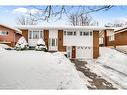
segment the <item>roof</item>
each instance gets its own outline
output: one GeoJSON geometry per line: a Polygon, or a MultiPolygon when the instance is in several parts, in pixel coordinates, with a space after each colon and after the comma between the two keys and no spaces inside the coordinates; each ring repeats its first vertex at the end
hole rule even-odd
{"type": "Polygon", "coordinates": [[[121,28],[117,28],[114,30],[115,34],[127,31],[127,27],[119,27],[121,28]]]}
{"type": "Polygon", "coordinates": [[[127,29],[127,27],[122,27],[118,28],[114,28],[116,29],[114,30],[115,32],[120,31],[127,29]]]}
{"type": "Polygon", "coordinates": [[[18,25],[14,27],[17,27],[15,28],[22,29],[32,29],[32,28],[36,29],[40,28],[41,29],[82,29],[95,30],[99,30],[112,29],[112,28],[103,27],[95,26],[69,26],[65,25],[59,26],[55,26],[53,25],[49,26],[45,25],[47,26],[37,25],[18,25]]]}
{"type": "Polygon", "coordinates": [[[6,25],[0,24],[0,26],[2,26],[10,29],[16,31],[16,33],[22,34],[22,30],[21,32],[20,30],[6,25]]]}

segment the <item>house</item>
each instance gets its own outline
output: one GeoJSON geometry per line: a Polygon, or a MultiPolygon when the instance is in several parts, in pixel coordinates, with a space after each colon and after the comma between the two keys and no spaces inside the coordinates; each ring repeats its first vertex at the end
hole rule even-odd
{"type": "Polygon", "coordinates": [[[15,44],[22,35],[21,36],[21,31],[17,29],[12,28],[2,24],[0,24],[0,43],[9,45],[10,46],[14,47],[15,45],[15,44]]]}
{"type": "Polygon", "coordinates": [[[114,30],[113,28],[108,28],[99,32],[99,44],[100,46],[104,46],[113,47],[115,43],[114,30]]]}
{"type": "Polygon", "coordinates": [[[115,47],[118,49],[127,51],[127,27],[122,28],[116,29],[115,29],[114,33],[115,37],[115,47]]]}
{"type": "Polygon", "coordinates": [[[44,26],[34,25],[30,25],[22,26],[24,25],[20,25],[15,27],[19,29],[22,31],[22,34],[26,39],[30,47],[35,47],[38,39],[43,38],[48,48],[48,51],[59,51],[67,54],[67,58],[68,57],[71,59],[88,59],[97,58],[99,55],[99,31],[101,30],[105,30],[105,28],[98,27],[92,26],[93,27],[89,26],[44,26]]]}
{"type": "Polygon", "coordinates": [[[100,46],[105,46],[113,48],[117,48],[118,49],[127,51],[127,27],[123,27],[125,28],[121,28],[109,29],[102,31],[99,33],[99,40],[100,42],[99,41],[100,46]]]}

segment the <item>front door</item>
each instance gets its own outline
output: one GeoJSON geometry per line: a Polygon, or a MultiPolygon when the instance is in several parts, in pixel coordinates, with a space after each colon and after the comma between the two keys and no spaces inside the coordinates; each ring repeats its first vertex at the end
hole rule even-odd
{"type": "Polygon", "coordinates": [[[72,46],[72,59],[75,59],[76,57],[76,47],[74,46],[72,46]]]}
{"type": "Polygon", "coordinates": [[[57,51],[58,49],[58,44],[57,46],[58,42],[57,44],[57,38],[49,38],[49,51],[57,51]]]}

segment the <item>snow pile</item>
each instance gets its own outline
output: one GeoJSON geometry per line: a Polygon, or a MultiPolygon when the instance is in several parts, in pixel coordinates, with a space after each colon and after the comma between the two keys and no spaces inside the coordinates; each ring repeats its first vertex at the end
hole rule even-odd
{"type": "Polygon", "coordinates": [[[5,49],[11,49],[13,48],[5,44],[0,44],[0,48],[1,47],[5,49]]]}
{"type": "Polygon", "coordinates": [[[119,71],[127,74],[127,62],[126,64],[127,60],[127,55],[126,55],[115,50],[114,49],[106,48],[102,47],[104,48],[100,48],[101,55],[97,60],[96,62],[100,63],[104,63],[102,64],[105,65],[115,69],[119,71]]]}
{"type": "Polygon", "coordinates": [[[22,36],[18,41],[15,47],[16,50],[23,50],[28,49],[28,44],[25,38],[22,36]]]}
{"type": "Polygon", "coordinates": [[[0,52],[2,52],[6,50],[4,48],[0,46],[0,52]]]}
{"type": "Polygon", "coordinates": [[[34,51],[30,50],[32,51],[18,51],[20,52],[14,51],[10,51],[3,55],[0,59],[0,89],[87,89],[87,87],[83,84],[85,84],[83,80],[80,78],[76,69],[72,63],[63,55],[59,53],[51,53],[39,51],[38,52],[34,51]]]}
{"type": "Polygon", "coordinates": [[[91,68],[91,69],[98,73],[99,73],[108,79],[112,81],[123,89],[127,89],[127,55],[124,54],[117,51],[116,50],[104,47],[101,47],[100,50],[100,56],[95,62],[95,63],[87,65],[91,68]]]}
{"type": "Polygon", "coordinates": [[[35,50],[42,51],[46,51],[47,49],[47,48],[44,41],[42,40],[44,39],[39,39],[37,43],[37,47],[36,45],[35,50]]]}

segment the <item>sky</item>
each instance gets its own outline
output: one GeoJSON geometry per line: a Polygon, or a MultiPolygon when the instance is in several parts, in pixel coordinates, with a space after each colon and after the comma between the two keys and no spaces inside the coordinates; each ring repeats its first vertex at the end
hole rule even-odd
{"type": "MultiPolygon", "coordinates": [[[[13,26],[17,25],[16,21],[17,17],[20,17],[21,15],[25,15],[28,10],[32,12],[31,13],[35,14],[38,10],[36,7],[41,8],[46,6],[39,6],[35,5],[37,6],[0,6],[0,24],[4,24],[6,25],[13,26]]],[[[116,20],[119,21],[127,21],[127,6],[114,6],[114,7],[107,11],[102,11],[91,13],[88,15],[92,16],[93,19],[99,22],[99,26],[104,26],[106,23],[116,21],[116,20]]],[[[52,18],[51,18],[49,22],[43,21],[39,22],[39,24],[44,25],[66,25],[70,23],[68,23],[68,19],[64,14],[61,20],[57,20],[57,21],[52,18]]],[[[71,6],[68,6],[68,10],[70,7],[71,6]]],[[[74,12],[76,9],[73,10],[73,11],[74,12]]],[[[58,8],[55,9],[58,10],[58,8]]]]}

